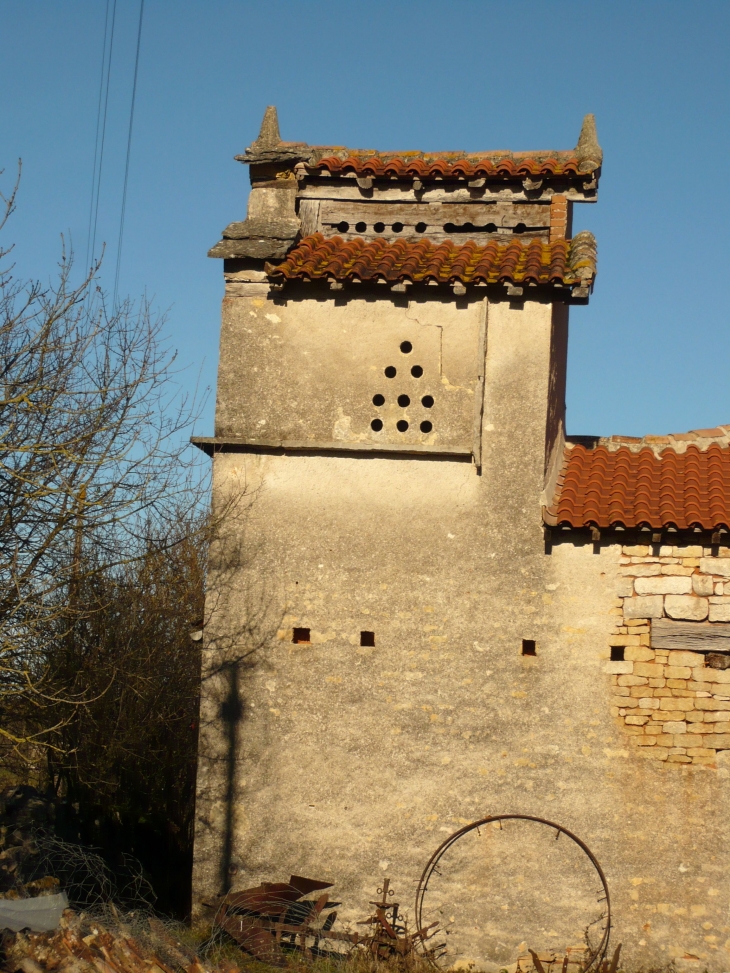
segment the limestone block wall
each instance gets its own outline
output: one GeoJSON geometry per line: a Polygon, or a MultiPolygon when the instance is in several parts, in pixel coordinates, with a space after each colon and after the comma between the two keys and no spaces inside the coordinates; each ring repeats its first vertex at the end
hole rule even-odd
{"type": "Polygon", "coordinates": [[[651,625],[661,618],[695,622],[730,622],[730,548],[719,548],[719,556],[712,556],[712,549],[699,546],[667,546],[655,547],[631,545],[622,547],[618,596],[615,608],[616,625],[610,636],[611,660],[605,665],[613,680],[612,712],[643,757],[670,763],[716,766],[718,752],[730,749],[730,669],[715,669],[707,664],[707,653],[652,648],[651,625]]]}

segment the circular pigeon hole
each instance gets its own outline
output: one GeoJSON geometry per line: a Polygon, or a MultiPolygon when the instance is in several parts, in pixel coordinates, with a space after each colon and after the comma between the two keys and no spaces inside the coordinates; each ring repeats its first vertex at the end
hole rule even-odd
{"type": "Polygon", "coordinates": [[[415,227],[416,232],[421,234],[426,232],[427,228],[427,224],[423,222],[418,222],[415,227]]]}
{"type": "Polygon", "coordinates": [[[392,231],[397,234],[399,234],[404,230],[404,226],[401,222],[397,222],[392,225],[392,231]]]}
{"type": "Polygon", "coordinates": [[[394,378],[397,373],[395,366],[389,366],[385,368],[384,373],[387,378],[394,378]]]}
{"type": "Polygon", "coordinates": [[[409,427],[409,423],[405,420],[402,419],[397,422],[397,430],[403,433],[407,431],[409,427]]]}
{"type": "Polygon", "coordinates": [[[367,229],[367,224],[364,222],[358,222],[355,226],[356,231],[359,233],[364,233],[367,229]]]}
{"type": "Polygon", "coordinates": [[[382,222],[375,223],[373,228],[376,233],[380,234],[384,232],[385,228],[385,224],[382,222]]]}
{"type": "Polygon", "coordinates": [[[423,368],[419,365],[414,365],[411,369],[411,373],[414,378],[418,378],[422,377],[423,373],[423,368]]]}
{"type": "Polygon", "coordinates": [[[434,404],[434,400],[432,396],[427,395],[422,398],[422,403],[423,407],[427,408],[431,408],[434,404]]]}
{"type": "Polygon", "coordinates": [[[397,399],[398,405],[402,408],[407,408],[410,404],[410,399],[408,395],[402,393],[397,399]]]}
{"type": "Polygon", "coordinates": [[[382,406],[385,402],[385,397],[381,394],[377,394],[373,397],[372,401],[375,406],[378,407],[382,406]]]}
{"type": "Polygon", "coordinates": [[[423,433],[430,433],[434,427],[431,422],[427,420],[420,423],[420,431],[423,433]]]}
{"type": "Polygon", "coordinates": [[[371,429],[376,432],[381,431],[383,427],[383,423],[381,419],[377,418],[371,421],[371,429]]]}
{"type": "Polygon", "coordinates": [[[400,345],[400,349],[402,353],[407,354],[411,352],[413,347],[411,342],[407,341],[403,341],[400,345]]]}
{"type": "Polygon", "coordinates": [[[348,232],[349,228],[349,222],[343,221],[339,223],[337,228],[340,233],[344,233],[348,232]]]}
{"type": "Polygon", "coordinates": [[[492,223],[488,223],[485,228],[486,232],[490,233],[494,233],[497,232],[497,228],[496,224],[492,223]]]}
{"type": "Polygon", "coordinates": [[[521,234],[526,232],[526,225],[523,223],[519,223],[513,227],[513,232],[516,234],[521,234]]]}

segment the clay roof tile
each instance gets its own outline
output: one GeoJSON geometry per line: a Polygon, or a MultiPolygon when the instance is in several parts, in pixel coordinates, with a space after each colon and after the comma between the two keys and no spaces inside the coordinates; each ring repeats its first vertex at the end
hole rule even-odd
{"type": "Polygon", "coordinates": [[[482,282],[493,284],[498,282],[547,284],[558,283],[567,286],[592,284],[595,274],[595,242],[591,236],[592,259],[586,258],[588,234],[581,234],[579,269],[573,269],[572,241],[559,240],[549,243],[539,240],[512,239],[508,244],[492,241],[484,245],[469,241],[456,244],[449,240],[437,244],[425,238],[413,241],[402,238],[391,240],[380,238],[368,241],[358,238],[347,241],[338,236],[327,238],[318,233],[303,239],[279,265],[266,265],[270,277],[288,280],[325,278],[370,280],[378,277],[395,282],[407,277],[414,282],[434,280],[444,283],[457,280],[463,283],[482,282]]]}
{"type": "Polygon", "coordinates": [[[691,443],[683,453],[667,446],[658,456],[648,445],[637,452],[624,445],[610,451],[604,444],[589,448],[581,444],[566,446],[563,469],[559,478],[553,506],[549,510],[550,522],[578,527],[597,526],[604,529],[620,524],[627,528],[646,526],[657,529],[671,526],[681,530],[698,527],[707,531],[730,526],[730,446],[714,442],[704,451],[691,443]]]}

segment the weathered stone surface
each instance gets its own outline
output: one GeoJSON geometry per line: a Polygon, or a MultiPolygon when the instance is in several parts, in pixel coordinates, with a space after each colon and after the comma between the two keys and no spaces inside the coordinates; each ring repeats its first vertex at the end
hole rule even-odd
{"type": "Polygon", "coordinates": [[[657,563],[651,563],[647,564],[639,563],[620,567],[621,574],[627,577],[661,576],[661,565],[657,563]]]}
{"type": "Polygon", "coordinates": [[[660,701],[660,709],[664,710],[687,711],[692,710],[694,706],[693,700],[688,698],[681,698],[671,697],[669,698],[662,698],[660,701]]]}
{"type": "Polygon", "coordinates": [[[712,698],[703,698],[701,697],[696,699],[695,704],[696,710],[711,711],[730,711],[730,700],[720,700],[712,698]]]}
{"type": "Polygon", "coordinates": [[[207,253],[211,257],[228,259],[246,257],[263,260],[268,259],[276,259],[285,257],[291,245],[291,242],[264,238],[260,239],[222,240],[207,253]]]}
{"type": "MultiPolygon", "coordinates": [[[[717,669],[708,667],[701,671],[703,681],[707,683],[716,684],[730,684],[730,670],[717,669]]],[[[716,685],[712,685],[712,691],[716,693],[719,691],[716,685]]],[[[698,669],[693,671],[698,674],[698,669]]]]}
{"type": "Polygon", "coordinates": [[[712,557],[700,557],[700,570],[702,574],[712,575],[730,578],[730,558],[712,557]]]}
{"type": "Polygon", "coordinates": [[[668,663],[671,666],[678,666],[691,667],[704,666],[704,654],[681,650],[669,650],[668,663]]]}
{"type": "Polygon", "coordinates": [[[673,547],[672,552],[673,556],[684,558],[701,558],[703,554],[703,548],[697,544],[684,547],[673,547]]]}
{"type": "Polygon", "coordinates": [[[618,675],[617,683],[619,687],[625,687],[644,686],[648,684],[648,680],[647,677],[641,676],[637,676],[633,674],[618,675]]]}
{"type": "Polygon", "coordinates": [[[673,619],[699,621],[704,619],[708,616],[709,604],[707,599],[689,595],[667,595],[664,600],[664,605],[667,615],[673,619]]]}
{"type": "Polygon", "coordinates": [[[667,734],[677,735],[678,734],[685,734],[687,731],[687,726],[686,722],[674,721],[664,723],[664,729],[667,734]]]}
{"type": "Polygon", "coordinates": [[[616,594],[620,597],[629,597],[633,595],[633,583],[632,579],[627,577],[628,578],[620,578],[617,583],[616,588],[616,594]]]}
{"type": "Polygon", "coordinates": [[[633,663],[630,661],[610,661],[604,664],[603,671],[606,673],[617,675],[622,674],[631,674],[633,671],[633,663]]]}
{"type": "Polygon", "coordinates": [[[293,219],[268,219],[258,218],[229,224],[223,232],[223,239],[240,240],[246,240],[254,238],[267,238],[294,241],[300,228],[299,220],[293,219]]]}
{"type": "Polygon", "coordinates": [[[645,662],[654,660],[655,655],[654,651],[645,646],[631,644],[626,646],[625,651],[625,659],[634,662],[645,662]]]}
{"type": "Polygon", "coordinates": [[[694,574],[692,577],[692,586],[694,594],[701,596],[709,596],[713,594],[713,581],[711,576],[699,574],[694,574]]]}
{"type": "Polygon", "coordinates": [[[663,676],[664,672],[664,667],[660,664],[648,662],[638,662],[634,664],[633,671],[634,675],[648,678],[654,678],[663,676]]]}
{"type": "Polygon", "coordinates": [[[624,614],[626,618],[660,618],[663,614],[663,598],[659,595],[652,596],[628,598],[624,600],[624,614]]]}
{"type": "MultiPolygon", "coordinates": [[[[689,667],[683,666],[675,666],[667,665],[664,669],[664,674],[668,681],[670,680],[686,680],[691,677],[692,671],[689,667]]],[[[669,687],[672,688],[685,688],[683,687],[669,687]]]]}
{"type": "Polygon", "coordinates": [[[709,609],[709,620],[712,622],[730,622],[730,604],[710,604],[709,609]]]}
{"type": "Polygon", "coordinates": [[[661,575],[656,577],[638,577],[634,583],[635,590],[638,595],[688,594],[692,589],[692,582],[690,577],[661,575]]]}

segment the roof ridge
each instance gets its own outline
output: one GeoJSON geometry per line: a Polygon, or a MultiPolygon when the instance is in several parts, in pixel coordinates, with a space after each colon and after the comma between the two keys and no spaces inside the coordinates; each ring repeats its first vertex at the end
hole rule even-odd
{"type": "Polygon", "coordinates": [[[730,424],[708,428],[692,430],[687,432],[658,435],[648,434],[642,437],[614,435],[608,437],[566,436],[566,446],[582,445],[585,449],[603,447],[612,452],[625,448],[633,452],[638,452],[648,447],[658,454],[664,450],[671,449],[681,454],[691,445],[705,452],[713,443],[722,446],[730,446],[730,424]]]}

